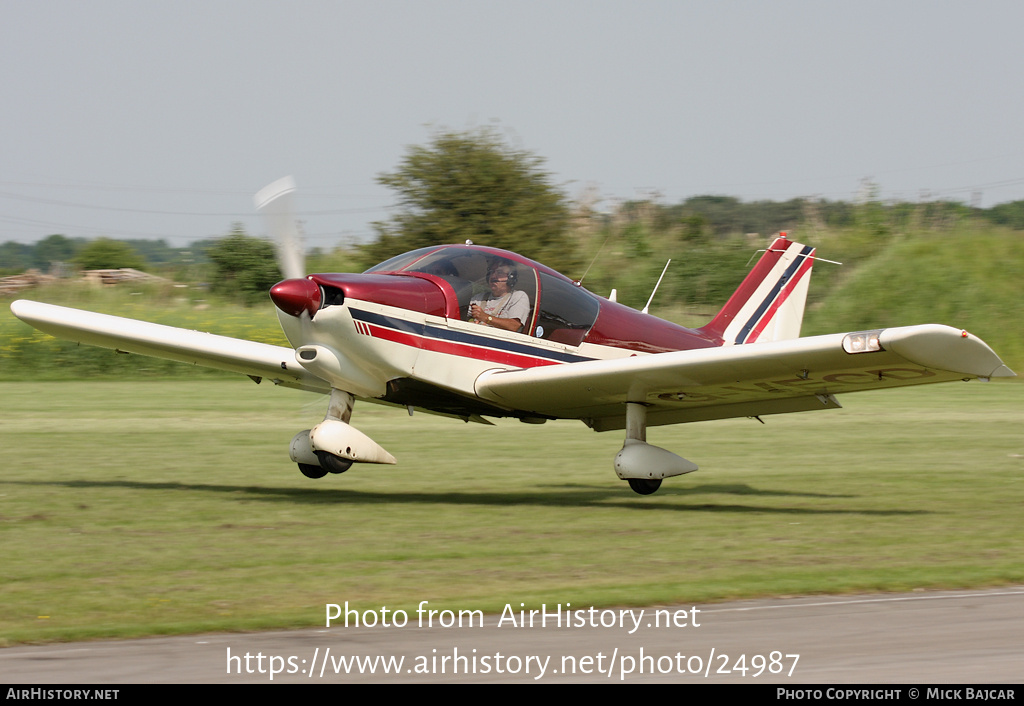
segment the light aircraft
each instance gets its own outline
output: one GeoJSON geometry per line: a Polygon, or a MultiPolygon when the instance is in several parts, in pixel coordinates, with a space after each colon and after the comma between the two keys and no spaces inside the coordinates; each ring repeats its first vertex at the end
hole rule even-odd
{"type": "Polygon", "coordinates": [[[640,495],[655,493],[664,479],[698,470],[694,463],[645,441],[647,426],[839,408],[836,394],[957,380],[1014,376],[987,344],[963,330],[937,325],[909,326],[799,338],[815,249],[780,236],[776,237],[719,313],[707,325],[691,330],[592,293],[552,269],[515,253],[470,243],[421,248],[383,262],[361,274],[305,274],[290,204],[294,183],[288,177],[265,188],[255,198],[279,244],[285,279],[269,291],[292,349],[24,300],[12,303],[13,314],[44,332],[83,343],[242,373],[257,381],[330,394],[325,420],[292,438],[290,456],[308,478],[347,471],[353,463],[394,464],[394,456],[350,424],[356,398],[489,424],[486,417],[512,417],[526,423],[577,418],[596,431],[624,430],[624,444],[613,460],[616,474],[640,495]],[[520,307],[515,316],[501,306],[515,299],[520,307]]]}

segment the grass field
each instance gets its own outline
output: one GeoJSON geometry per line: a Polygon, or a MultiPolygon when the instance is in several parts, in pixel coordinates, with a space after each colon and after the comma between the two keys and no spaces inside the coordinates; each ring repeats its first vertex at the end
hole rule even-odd
{"type": "Polygon", "coordinates": [[[488,427],[358,403],[353,422],[400,459],[396,467],[362,467],[317,481],[305,480],[286,456],[292,434],[322,419],[326,399],[251,382],[214,380],[165,382],[1,383],[0,572],[0,643],[323,625],[324,603],[348,603],[362,610],[414,608],[423,599],[435,608],[498,610],[505,604],[644,605],[673,602],[697,603],[752,596],[987,586],[1024,582],[1024,384],[957,384],[842,397],[845,410],[727,421],[650,429],[649,439],[699,463],[700,472],[666,481],[659,493],[641,498],[614,476],[610,460],[621,445],[619,433],[595,434],[576,421],[527,426],[510,420],[488,427]]]}

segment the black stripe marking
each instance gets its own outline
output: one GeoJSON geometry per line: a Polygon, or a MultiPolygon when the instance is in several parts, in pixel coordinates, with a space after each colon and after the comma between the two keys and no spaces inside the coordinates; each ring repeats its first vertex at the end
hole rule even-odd
{"type": "Polygon", "coordinates": [[[566,363],[593,360],[593,358],[586,357],[516,342],[452,330],[447,328],[416,323],[397,318],[360,310],[350,307],[350,312],[355,320],[374,324],[402,332],[445,341],[472,345],[566,363]]]}
{"type": "Polygon", "coordinates": [[[800,253],[791,264],[779,278],[774,286],[748,321],[738,334],[735,340],[735,344],[742,344],[751,331],[781,291],[784,286],[797,271],[806,258],[814,249],[809,246],[804,246],[800,253]]]}

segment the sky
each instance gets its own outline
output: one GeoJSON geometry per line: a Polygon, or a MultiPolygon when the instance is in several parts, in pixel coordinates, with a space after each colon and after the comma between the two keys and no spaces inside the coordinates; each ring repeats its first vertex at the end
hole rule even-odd
{"type": "Polygon", "coordinates": [[[308,247],[325,248],[374,236],[371,224],[394,214],[395,194],[376,182],[377,175],[397,169],[410,146],[429,144],[436,130],[495,129],[514,147],[541,157],[553,183],[573,199],[592,194],[607,211],[623,200],[654,197],[669,205],[702,194],[730,195],[746,200],[804,197],[853,201],[869,179],[883,199],[952,199],[985,207],[1024,198],[1024,98],[1019,77],[1024,61],[1024,4],[1018,0],[752,1],[726,0],[88,0],[0,0],[0,241],[32,242],[57,232],[71,237],[162,238],[174,247],[225,234],[238,222],[252,235],[266,232],[251,199],[257,190],[280,177],[293,174],[308,247]]]}

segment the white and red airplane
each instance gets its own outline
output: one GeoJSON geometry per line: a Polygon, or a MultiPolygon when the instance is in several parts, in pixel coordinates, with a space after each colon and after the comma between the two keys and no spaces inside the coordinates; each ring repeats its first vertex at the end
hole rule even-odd
{"type": "Polygon", "coordinates": [[[310,479],[345,471],[354,463],[396,463],[392,455],[349,423],[356,398],[490,424],[486,417],[512,417],[528,423],[577,418],[596,431],[625,430],[625,443],[614,459],[615,472],[638,494],[654,493],[664,478],[696,471],[694,463],[645,441],[647,426],[838,408],[836,394],[957,380],[1014,376],[987,344],[968,332],[940,325],[922,325],[799,338],[815,250],[780,236],[774,240],[723,308],[706,326],[690,330],[596,295],[552,269],[514,253],[470,243],[423,248],[395,257],[360,274],[303,274],[288,203],[295,184],[286,178],[258,193],[256,202],[285,246],[282,262],[286,278],[269,292],[292,349],[24,300],[11,304],[14,315],[42,331],[77,342],[231,371],[284,386],[331,394],[327,413],[322,423],[293,437],[289,456],[310,479]],[[516,316],[506,305],[517,299],[516,316]]]}

